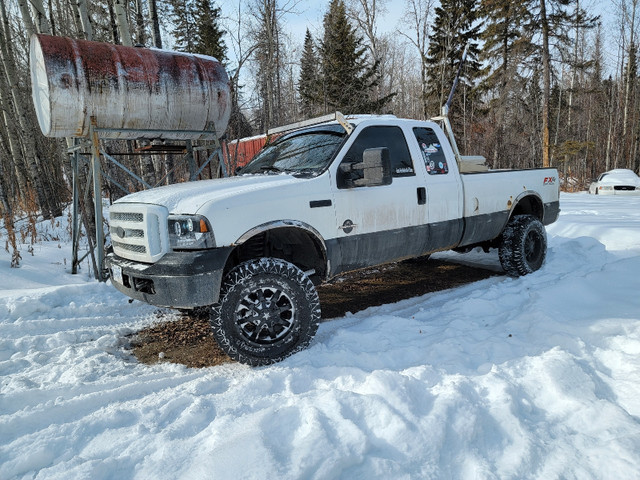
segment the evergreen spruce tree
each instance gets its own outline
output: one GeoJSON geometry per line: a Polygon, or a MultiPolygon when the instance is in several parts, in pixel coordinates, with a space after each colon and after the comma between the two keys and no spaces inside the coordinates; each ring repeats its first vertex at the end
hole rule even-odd
{"type": "Polygon", "coordinates": [[[481,15],[485,18],[484,27],[481,38],[485,42],[479,59],[490,62],[489,74],[482,84],[485,89],[498,89],[497,95],[501,96],[505,87],[510,80],[517,81],[518,69],[522,59],[531,54],[532,48],[529,36],[524,34],[523,26],[530,20],[530,12],[525,1],[499,0],[481,0],[481,15]]]}
{"type": "Polygon", "coordinates": [[[195,51],[197,29],[195,23],[195,4],[194,0],[171,0],[172,12],[171,16],[174,29],[172,33],[175,40],[175,46],[176,50],[189,53],[194,53],[195,51]]]}
{"type": "Polygon", "coordinates": [[[214,7],[210,0],[196,0],[196,25],[197,37],[195,41],[195,48],[194,52],[214,57],[223,63],[226,59],[226,46],[223,38],[224,32],[220,27],[220,23],[221,11],[219,7],[214,7]]]}
{"type": "Polygon", "coordinates": [[[305,117],[313,116],[318,110],[318,99],[321,98],[321,91],[319,77],[319,61],[312,35],[308,29],[306,31],[302,56],[300,62],[300,74],[298,88],[301,101],[301,111],[305,117]]]}
{"type": "Polygon", "coordinates": [[[442,0],[440,6],[435,9],[436,16],[430,40],[427,62],[430,68],[428,78],[429,95],[433,102],[432,107],[436,112],[444,104],[453,83],[464,49],[468,44],[468,53],[464,69],[461,76],[455,103],[462,97],[462,89],[466,87],[469,89],[473,87],[473,83],[479,76],[481,72],[481,66],[478,60],[479,53],[478,40],[480,33],[480,26],[477,21],[478,17],[478,9],[475,0],[442,0]]]}
{"type": "Polygon", "coordinates": [[[212,56],[222,62],[226,61],[226,46],[223,39],[224,32],[220,27],[220,19],[221,15],[220,8],[213,5],[211,0],[170,0],[172,11],[171,15],[174,27],[173,34],[176,50],[189,53],[197,53],[212,56]]]}
{"type": "Polygon", "coordinates": [[[357,37],[355,29],[348,21],[345,6],[342,0],[331,0],[328,11],[324,18],[324,36],[320,47],[321,61],[321,83],[320,100],[324,111],[340,110],[346,113],[371,113],[380,111],[393,95],[389,95],[382,98],[372,98],[373,91],[380,81],[379,68],[379,62],[370,65],[365,54],[366,49],[363,45],[363,38],[357,37]]]}
{"type": "Polygon", "coordinates": [[[481,14],[485,20],[481,37],[484,42],[480,58],[488,64],[487,75],[479,85],[479,89],[484,95],[490,107],[482,129],[484,139],[491,148],[485,153],[494,168],[500,168],[506,160],[517,157],[517,151],[523,149],[523,144],[529,140],[524,125],[513,118],[522,107],[526,93],[524,87],[528,81],[521,74],[523,62],[535,51],[529,36],[524,33],[524,26],[530,21],[530,13],[525,0],[481,0],[481,14]]]}

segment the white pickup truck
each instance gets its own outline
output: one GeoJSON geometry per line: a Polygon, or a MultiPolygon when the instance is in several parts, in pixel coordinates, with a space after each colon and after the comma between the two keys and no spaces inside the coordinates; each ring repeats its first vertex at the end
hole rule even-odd
{"type": "Polygon", "coordinates": [[[501,264],[508,275],[524,275],[540,268],[546,256],[546,234],[544,226],[555,221],[559,214],[559,179],[555,169],[459,173],[464,158],[456,156],[442,129],[435,122],[401,119],[390,116],[348,117],[348,123],[329,122],[289,132],[266,147],[235,177],[166,186],[129,195],[112,204],[110,211],[110,231],[113,250],[106,259],[114,287],[131,297],[155,305],[185,309],[208,306],[214,335],[221,348],[234,359],[256,366],[276,362],[309,345],[321,319],[319,298],[314,285],[347,271],[451,249],[467,251],[475,247],[498,248],[501,264]]]}

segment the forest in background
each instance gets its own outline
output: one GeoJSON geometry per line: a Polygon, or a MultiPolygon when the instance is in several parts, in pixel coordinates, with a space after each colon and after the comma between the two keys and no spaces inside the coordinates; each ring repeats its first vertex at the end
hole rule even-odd
{"type": "MultiPolygon", "coordinates": [[[[20,261],[15,235],[29,236],[29,231],[16,232],[13,227],[15,217],[50,218],[60,215],[71,196],[70,158],[65,140],[45,138],[40,131],[32,102],[28,60],[29,36],[35,32],[128,45],[143,45],[214,56],[224,63],[232,83],[232,116],[226,136],[228,140],[264,133],[267,129],[338,110],[345,114],[388,113],[421,120],[439,114],[451,86],[466,44],[469,50],[450,115],[462,154],[483,154],[491,168],[525,168],[555,166],[562,172],[565,189],[580,189],[601,172],[614,168],[640,169],[640,82],[637,63],[638,0],[611,0],[604,8],[610,15],[605,24],[591,5],[579,0],[406,0],[400,5],[384,0],[327,0],[323,22],[315,36],[311,25],[303,38],[293,38],[286,21],[301,10],[297,0],[241,0],[224,4],[227,11],[213,0],[6,0],[0,1],[0,212],[8,232],[4,248],[13,248],[15,265],[20,261]],[[384,22],[390,8],[403,8],[402,17],[395,30],[384,22]]],[[[105,151],[131,152],[119,160],[151,185],[188,180],[192,174],[180,155],[134,154],[141,142],[106,141],[105,151]]],[[[141,187],[113,172],[113,176],[131,192],[141,187]]],[[[85,229],[91,231],[91,208],[85,205],[85,229]]],[[[203,170],[204,179],[218,175],[215,167],[203,170]]],[[[87,176],[88,161],[81,167],[81,184],[87,176]]],[[[198,165],[203,162],[207,152],[196,152],[198,165]]],[[[107,197],[119,195],[106,183],[107,197]]]]}

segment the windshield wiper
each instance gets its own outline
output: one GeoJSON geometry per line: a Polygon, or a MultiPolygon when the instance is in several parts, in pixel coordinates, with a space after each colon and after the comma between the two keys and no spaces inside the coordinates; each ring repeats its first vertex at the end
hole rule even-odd
{"type": "Polygon", "coordinates": [[[316,167],[306,167],[308,168],[298,169],[300,170],[291,171],[292,176],[293,175],[314,176],[318,174],[318,170],[320,170],[316,167]]]}
{"type": "Polygon", "coordinates": [[[259,168],[263,171],[270,172],[275,172],[280,173],[283,171],[277,167],[270,165],[264,165],[266,166],[262,166],[259,168]]]}

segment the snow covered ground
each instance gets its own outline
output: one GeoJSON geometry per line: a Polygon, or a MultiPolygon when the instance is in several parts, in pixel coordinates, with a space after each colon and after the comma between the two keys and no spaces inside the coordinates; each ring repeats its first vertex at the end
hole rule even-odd
{"type": "MultiPolygon", "coordinates": [[[[461,287],[368,310],[323,323],[310,348],[275,366],[255,369],[236,364],[195,370],[172,364],[140,365],[126,351],[126,335],[155,322],[154,308],[127,299],[109,286],[92,281],[87,273],[69,275],[70,244],[64,240],[36,243],[33,257],[23,249],[21,269],[9,269],[9,254],[0,251],[0,478],[77,479],[299,479],[447,479],[590,479],[640,479],[640,198],[595,197],[584,194],[562,194],[560,220],[548,228],[549,250],[545,267],[519,280],[500,276],[461,287]]],[[[500,268],[496,254],[442,254],[437,257],[500,268]]]]}

